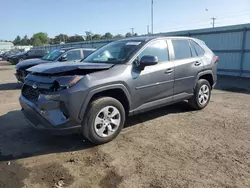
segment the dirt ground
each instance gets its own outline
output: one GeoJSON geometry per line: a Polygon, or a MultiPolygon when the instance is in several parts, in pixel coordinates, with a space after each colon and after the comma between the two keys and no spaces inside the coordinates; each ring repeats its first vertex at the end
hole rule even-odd
{"type": "Polygon", "coordinates": [[[91,187],[110,188],[116,187],[125,188],[150,188],[205,187],[250,187],[250,79],[244,79],[225,77],[219,77],[219,83],[213,92],[210,104],[203,111],[191,111],[185,102],[156,110],[129,118],[124,129],[116,139],[109,143],[99,146],[94,146],[83,139],[80,135],[60,136],[55,136],[37,132],[30,127],[22,115],[18,101],[21,85],[17,84],[13,75],[14,67],[0,61],[0,188],[36,187],[34,188],[58,187],[83,188],[91,187]]]}

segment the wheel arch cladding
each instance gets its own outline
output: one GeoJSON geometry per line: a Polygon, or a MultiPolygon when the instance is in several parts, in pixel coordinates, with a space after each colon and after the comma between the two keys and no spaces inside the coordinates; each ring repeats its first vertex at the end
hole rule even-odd
{"type": "Polygon", "coordinates": [[[129,111],[131,102],[130,94],[126,88],[125,86],[119,84],[119,87],[118,85],[114,86],[106,86],[102,88],[99,88],[90,92],[85,101],[81,109],[79,116],[79,117],[82,121],[85,115],[85,112],[89,103],[98,98],[103,97],[112,97],[116,99],[122,104],[127,115],[129,111]]]}
{"type": "Polygon", "coordinates": [[[204,79],[208,81],[211,87],[211,89],[214,83],[213,77],[212,74],[208,73],[208,74],[201,75],[199,78],[199,80],[202,79],[204,79]]]}

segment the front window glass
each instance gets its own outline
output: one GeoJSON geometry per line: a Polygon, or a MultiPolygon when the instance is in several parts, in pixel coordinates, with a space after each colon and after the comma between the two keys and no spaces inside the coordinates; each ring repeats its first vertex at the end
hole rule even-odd
{"type": "Polygon", "coordinates": [[[56,60],[57,58],[65,52],[65,50],[57,50],[59,49],[55,50],[49,53],[42,58],[43,60],[52,61],[56,60]]]}
{"type": "Polygon", "coordinates": [[[110,43],[99,49],[94,52],[84,59],[84,62],[97,63],[109,63],[116,64],[125,63],[143,44],[144,46],[144,42],[140,41],[134,41],[136,40],[131,41],[126,40],[122,41],[118,41],[110,43]]]}
{"type": "Polygon", "coordinates": [[[144,56],[148,55],[151,56],[156,56],[158,59],[159,64],[161,62],[169,61],[169,56],[168,52],[167,43],[165,40],[158,40],[156,41],[155,41],[150,44],[141,52],[139,56],[139,60],[144,56]]]}
{"type": "Polygon", "coordinates": [[[91,54],[94,50],[83,50],[84,58],[85,58],[91,54]]]}
{"type": "Polygon", "coordinates": [[[67,61],[77,60],[81,59],[81,54],[80,50],[75,50],[67,52],[66,57],[67,57],[67,61]]]}

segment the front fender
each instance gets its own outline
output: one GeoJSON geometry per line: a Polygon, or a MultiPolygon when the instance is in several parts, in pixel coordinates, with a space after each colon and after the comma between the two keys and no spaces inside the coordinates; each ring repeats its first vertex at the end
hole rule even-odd
{"type": "Polygon", "coordinates": [[[127,88],[127,87],[122,84],[111,84],[113,85],[108,85],[99,87],[89,91],[89,93],[88,93],[86,98],[85,99],[80,111],[78,118],[82,121],[84,117],[85,113],[85,112],[90,101],[93,96],[98,93],[109,90],[114,89],[121,89],[125,94],[127,98],[129,103],[129,108],[131,105],[131,96],[128,89],[127,88]]]}

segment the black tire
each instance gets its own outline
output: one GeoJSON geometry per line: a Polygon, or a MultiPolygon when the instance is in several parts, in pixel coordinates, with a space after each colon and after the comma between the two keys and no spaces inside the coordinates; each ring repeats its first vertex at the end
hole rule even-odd
{"type": "Polygon", "coordinates": [[[125,111],[123,105],[117,100],[111,97],[101,97],[91,102],[88,107],[86,111],[86,114],[83,121],[82,126],[82,133],[85,138],[91,142],[95,144],[103,144],[109,142],[115,138],[120,132],[122,129],[124,125],[125,119],[125,111]],[[112,106],[116,108],[119,111],[120,115],[120,120],[121,118],[120,124],[115,132],[111,135],[106,137],[102,137],[97,134],[95,130],[95,119],[101,110],[108,106],[112,106]]]}
{"type": "Polygon", "coordinates": [[[210,100],[211,94],[211,87],[210,83],[207,80],[203,79],[199,79],[197,83],[195,88],[193,97],[189,100],[189,103],[191,107],[192,108],[196,110],[200,110],[206,107],[208,104],[210,100]],[[207,85],[209,89],[209,90],[208,94],[209,93],[207,102],[205,104],[201,104],[199,101],[199,92],[201,88],[203,85],[207,85]]]}

